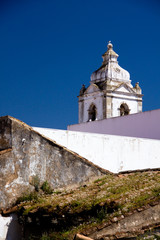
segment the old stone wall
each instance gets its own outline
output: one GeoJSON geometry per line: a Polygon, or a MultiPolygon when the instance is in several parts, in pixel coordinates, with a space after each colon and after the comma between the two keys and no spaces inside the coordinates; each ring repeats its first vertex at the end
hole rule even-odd
{"type": "Polygon", "coordinates": [[[2,116],[0,123],[0,151],[11,148],[12,143],[11,140],[12,140],[10,136],[11,136],[11,120],[8,118],[4,117],[4,119],[2,116]]]}
{"type": "Polygon", "coordinates": [[[1,125],[0,139],[0,208],[7,208],[23,193],[34,188],[31,184],[35,178],[42,184],[44,181],[48,181],[52,188],[64,187],[85,181],[93,177],[98,176],[105,172],[104,170],[96,166],[87,160],[59,145],[55,142],[43,136],[24,123],[11,117],[6,117],[0,118],[0,127],[1,125]]]}

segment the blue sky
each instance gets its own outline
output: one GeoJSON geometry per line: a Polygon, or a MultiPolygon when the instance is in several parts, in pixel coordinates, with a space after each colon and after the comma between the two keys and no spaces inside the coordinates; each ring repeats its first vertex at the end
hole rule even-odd
{"type": "Polygon", "coordinates": [[[0,103],[0,116],[9,115],[19,119],[32,126],[46,127],[64,129],[66,128],[68,124],[73,124],[78,122],[78,101],[77,97],[82,84],[89,85],[90,77],[93,71],[100,67],[102,60],[101,55],[107,50],[107,42],[111,40],[115,50],[119,55],[119,65],[129,71],[133,85],[137,82],[139,82],[144,94],[143,103],[143,111],[160,108],[160,4],[159,0],[116,0],[112,1],[104,0],[25,0],[0,0],[0,82],[1,86],[0,103]]]}

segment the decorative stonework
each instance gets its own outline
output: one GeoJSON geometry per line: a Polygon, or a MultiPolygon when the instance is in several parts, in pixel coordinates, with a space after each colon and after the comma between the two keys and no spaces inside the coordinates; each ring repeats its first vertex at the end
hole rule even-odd
{"type": "Polygon", "coordinates": [[[142,92],[140,86],[139,88],[139,83],[135,83],[135,87],[132,86],[129,72],[120,67],[117,60],[118,56],[113,50],[113,46],[111,42],[109,42],[107,47],[108,47],[107,51],[102,55],[103,60],[102,65],[99,69],[92,73],[89,87],[87,88],[83,85],[80,91],[79,97],[79,123],[85,122],[120,116],[141,112],[142,110],[142,92]],[[95,111],[91,111],[91,108],[94,106],[95,111]],[[93,112],[93,117],[91,113],[91,112],[93,112]]]}

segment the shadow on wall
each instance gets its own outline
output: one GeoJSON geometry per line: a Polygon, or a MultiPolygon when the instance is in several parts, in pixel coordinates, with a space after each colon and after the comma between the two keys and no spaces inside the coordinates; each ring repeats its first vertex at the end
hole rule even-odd
{"type": "Polygon", "coordinates": [[[10,215],[11,219],[11,220],[8,226],[8,230],[7,233],[6,238],[3,239],[5,240],[21,240],[22,238],[22,228],[18,221],[18,218],[16,214],[12,214],[10,215]]]}

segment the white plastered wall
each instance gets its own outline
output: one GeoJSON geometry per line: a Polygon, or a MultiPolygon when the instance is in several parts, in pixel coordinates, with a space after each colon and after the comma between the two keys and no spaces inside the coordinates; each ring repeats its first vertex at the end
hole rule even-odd
{"type": "Polygon", "coordinates": [[[122,171],[142,169],[153,168],[160,168],[160,140],[155,140],[129,137],[101,134],[87,133],[70,131],[50,129],[40,128],[33,128],[37,131],[60,144],[77,153],[100,167],[115,173],[122,171]]]}
{"type": "Polygon", "coordinates": [[[0,216],[0,240],[18,240],[22,239],[22,228],[18,222],[18,218],[16,214],[12,214],[9,216],[5,217],[1,215],[0,216]]]}

